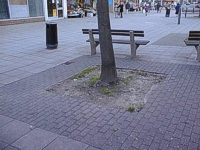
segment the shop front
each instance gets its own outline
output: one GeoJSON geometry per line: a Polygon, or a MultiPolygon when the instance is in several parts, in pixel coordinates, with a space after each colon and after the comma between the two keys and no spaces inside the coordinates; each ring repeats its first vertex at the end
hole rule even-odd
{"type": "Polygon", "coordinates": [[[19,23],[33,22],[40,21],[44,21],[43,0],[0,0],[0,25],[5,25],[19,23]]]}
{"type": "Polygon", "coordinates": [[[89,12],[93,14],[91,16],[96,15],[96,4],[97,0],[67,0],[67,10],[68,18],[82,17],[84,16],[86,17],[90,15],[87,15],[88,11],[89,12]]]}
{"type": "Polygon", "coordinates": [[[65,3],[63,2],[66,0],[47,0],[47,10],[48,18],[51,19],[64,18],[64,7],[65,3]]]}
{"type": "Polygon", "coordinates": [[[42,0],[0,0],[0,19],[14,19],[21,18],[38,17],[43,16],[43,9],[42,0]]]}
{"type": "Polygon", "coordinates": [[[51,20],[60,19],[67,18],[67,9],[66,4],[67,4],[66,0],[44,0],[45,12],[45,20],[51,20]]]}
{"type": "MultiPolygon", "coordinates": [[[[71,18],[69,17],[75,15],[79,17],[84,17],[95,16],[97,12],[96,9],[97,0],[0,0],[0,25],[16,24],[21,23],[41,21],[49,21],[58,19],[71,18]]],[[[108,0],[110,12],[113,12],[113,1],[115,0],[108,0]]]]}

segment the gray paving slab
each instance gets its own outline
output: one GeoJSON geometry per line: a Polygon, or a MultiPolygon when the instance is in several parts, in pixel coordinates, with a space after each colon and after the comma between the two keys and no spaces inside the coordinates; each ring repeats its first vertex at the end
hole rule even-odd
{"type": "Polygon", "coordinates": [[[86,150],[88,146],[89,145],[84,144],[68,138],[63,136],[60,136],[57,138],[51,143],[46,147],[45,146],[44,150],[50,150],[54,149],[61,150],[86,150]]]}
{"type": "Polygon", "coordinates": [[[1,150],[7,147],[9,145],[7,143],[0,141],[0,148],[1,150]]]}
{"type": "Polygon", "coordinates": [[[30,126],[28,124],[15,120],[14,120],[10,122],[0,128],[0,141],[2,141],[8,144],[10,144],[17,140],[18,139],[22,136],[31,131],[30,126]]]}
{"type": "Polygon", "coordinates": [[[14,120],[10,118],[2,115],[0,115],[0,127],[1,127],[8,124],[10,122],[14,120]]]}
{"type": "Polygon", "coordinates": [[[34,129],[30,132],[26,134],[13,143],[12,142],[12,146],[16,147],[22,150],[40,150],[44,148],[54,140],[58,137],[58,135],[53,133],[36,128],[34,129]]]}
{"type": "Polygon", "coordinates": [[[9,146],[6,147],[2,150],[21,150],[17,148],[9,145],[9,146]]]}
{"type": "Polygon", "coordinates": [[[100,150],[98,148],[92,147],[90,146],[86,149],[89,150],[100,150]]]}

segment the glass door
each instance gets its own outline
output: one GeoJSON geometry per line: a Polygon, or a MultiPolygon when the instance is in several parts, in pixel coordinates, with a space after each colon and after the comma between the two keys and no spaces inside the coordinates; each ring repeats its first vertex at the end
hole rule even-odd
{"type": "Polygon", "coordinates": [[[63,1],[61,0],[47,0],[48,15],[48,17],[57,18],[63,18],[63,1]]]}
{"type": "Polygon", "coordinates": [[[63,18],[63,7],[62,0],[57,0],[57,10],[58,18],[63,18]]]}
{"type": "Polygon", "coordinates": [[[48,17],[57,17],[57,5],[56,0],[47,0],[47,5],[48,13],[48,17]]]}

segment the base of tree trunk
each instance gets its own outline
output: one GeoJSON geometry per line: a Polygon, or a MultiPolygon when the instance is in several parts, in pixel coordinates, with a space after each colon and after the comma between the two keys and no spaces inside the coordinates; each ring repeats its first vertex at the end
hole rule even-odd
{"type": "Polygon", "coordinates": [[[96,82],[96,86],[99,87],[103,87],[114,86],[118,84],[119,80],[119,77],[116,81],[110,82],[108,83],[100,80],[96,82]]]}

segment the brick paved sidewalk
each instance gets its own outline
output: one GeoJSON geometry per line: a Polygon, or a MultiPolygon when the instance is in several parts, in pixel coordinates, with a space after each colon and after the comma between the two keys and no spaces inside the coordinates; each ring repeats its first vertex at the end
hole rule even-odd
{"type": "MultiPolygon", "coordinates": [[[[75,99],[57,94],[46,92],[45,89],[66,79],[88,67],[100,64],[100,57],[96,56],[82,56],[70,61],[74,62],[68,65],[62,64],[55,67],[4,86],[0,88],[0,114],[13,119],[6,121],[10,123],[15,122],[24,126],[22,135],[28,132],[26,136],[20,138],[8,139],[8,134],[1,134],[0,139],[0,144],[26,149],[26,144],[20,144],[25,142],[29,142],[28,135],[35,137],[41,132],[47,133],[42,138],[46,139],[42,146],[48,148],[57,140],[73,142],[82,146],[80,149],[95,149],[112,150],[121,149],[130,150],[138,149],[142,150],[146,149],[150,149],[154,150],[159,149],[165,150],[174,149],[185,149],[198,150],[200,147],[200,106],[199,102],[200,98],[200,66],[153,62],[138,59],[134,60],[127,58],[116,58],[117,67],[122,68],[126,68],[165,74],[167,77],[159,86],[157,90],[152,92],[144,108],[138,113],[131,113],[123,109],[110,108],[90,103],[79,99],[75,99]],[[35,128],[30,132],[30,126],[35,128]]],[[[1,133],[5,133],[7,127],[12,128],[12,125],[0,127],[1,133]]],[[[57,142],[54,146],[58,144],[62,145],[64,142],[57,142]]],[[[34,137],[33,143],[38,141],[34,137]]]]}

